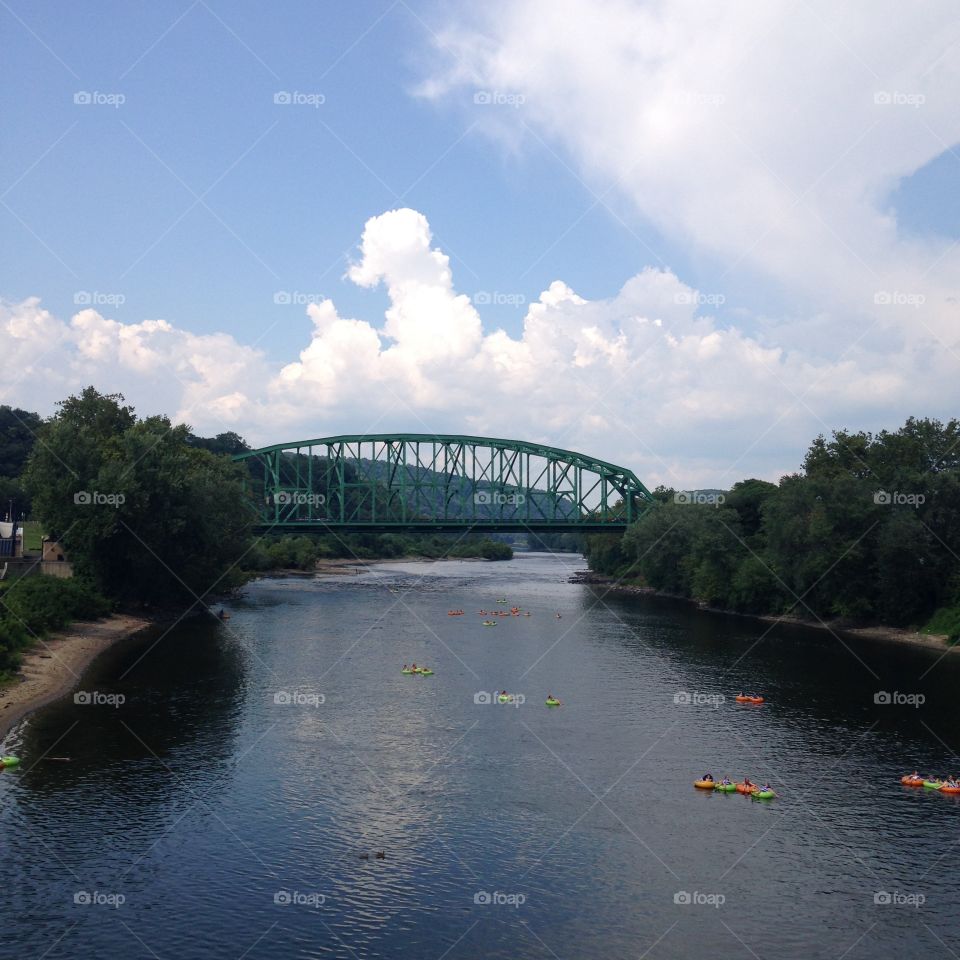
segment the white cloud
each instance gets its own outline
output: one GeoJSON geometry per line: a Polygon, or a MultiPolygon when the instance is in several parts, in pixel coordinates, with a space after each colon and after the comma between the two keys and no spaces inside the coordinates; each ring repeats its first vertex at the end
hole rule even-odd
{"type": "Polygon", "coordinates": [[[897,329],[914,344],[931,337],[960,352],[956,291],[960,251],[944,239],[902,237],[886,199],[897,183],[960,141],[960,70],[954,53],[960,32],[951,0],[934,0],[919,7],[889,0],[868,4],[738,0],[709,6],[695,0],[565,0],[492,0],[469,22],[462,7],[436,41],[449,66],[422,85],[426,95],[470,105],[469,121],[514,144],[542,138],[574,164],[601,195],[612,184],[668,236],[711,254],[719,270],[764,274],[781,285],[784,303],[830,312],[834,347],[844,349],[865,321],[897,329]],[[471,90],[510,92],[524,98],[520,107],[472,106],[471,90]],[[897,293],[924,296],[923,306],[874,300],[897,293]]]}
{"type": "Polygon", "coordinates": [[[433,243],[426,217],[412,210],[395,210],[369,220],[349,279],[365,287],[385,284],[390,302],[382,323],[341,317],[330,299],[307,307],[312,334],[295,362],[270,366],[259,352],[223,333],[200,337],[160,319],[125,325],[88,309],[64,323],[45,311],[36,299],[0,307],[0,350],[20,373],[0,400],[50,412],[52,401],[91,382],[104,391],[121,391],[143,413],[166,411],[205,434],[234,428],[256,444],[331,434],[391,431],[472,433],[547,442],[629,465],[649,484],[725,485],[750,474],[775,478],[796,465],[816,432],[852,424],[848,418],[896,411],[891,427],[926,389],[932,397],[947,372],[942,360],[921,389],[904,374],[902,357],[858,350],[833,362],[761,340],[702,313],[697,292],[668,270],[645,267],[609,299],[589,301],[557,280],[528,308],[520,337],[484,329],[474,305],[456,291],[447,257],[433,243]]]}

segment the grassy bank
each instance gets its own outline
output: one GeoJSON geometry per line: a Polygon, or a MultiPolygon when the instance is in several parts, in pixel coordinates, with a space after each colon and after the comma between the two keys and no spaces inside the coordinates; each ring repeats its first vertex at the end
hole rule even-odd
{"type": "Polygon", "coordinates": [[[107,615],[111,609],[111,604],[84,581],[41,576],[28,576],[9,583],[0,583],[0,680],[9,679],[18,668],[23,654],[36,639],[63,628],[75,620],[93,620],[107,615]]]}

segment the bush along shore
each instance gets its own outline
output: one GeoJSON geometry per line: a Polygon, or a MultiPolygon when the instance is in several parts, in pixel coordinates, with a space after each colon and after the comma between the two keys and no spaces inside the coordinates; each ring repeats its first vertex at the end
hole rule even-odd
{"type": "Polygon", "coordinates": [[[835,432],[830,440],[820,436],[809,449],[800,472],[783,477],[778,484],[748,478],[726,491],[684,491],[661,487],[654,492],[656,504],[621,537],[603,534],[586,538],[585,551],[592,572],[614,578],[619,584],[692,600],[706,607],[737,613],[853,627],[885,626],[945,638],[954,645],[960,636],[960,422],[911,419],[897,431],[876,434],[835,432]]]}

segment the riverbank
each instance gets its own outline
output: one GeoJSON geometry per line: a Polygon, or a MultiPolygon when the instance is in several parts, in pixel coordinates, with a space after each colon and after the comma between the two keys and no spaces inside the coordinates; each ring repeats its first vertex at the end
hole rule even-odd
{"type": "Polygon", "coordinates": [[[960,652],[960,645],[952,646],[948,644],[946,634],[923,634],[910,629],[883,625],[853,626],[846,622],[838,620],[825,621],[804,619],[794,616],[784,615],[750,614],[716,608],[691,598],[659,591],[649,587],[618,582],[615,578],[590,571],[578,571],[569,578],[570,582],[606,587],[610,593],[660,597],[679,601],[709,612],[742,617],[773,624],[782,623],[827,631],[852,637],[872,639],[924,647],[946,653],[960,652]]]}
{"type": "Polygon", "coordinates": [[[24,656],[21,668],[16,678],[0,688],[0,739],[7,735],[10,728],[34,710],[63,696],[78,684],[84,671],[97,656],[118,641],[129,637],[150,625],[151,620],[124,614],[116,614],[101,620],[90,622],[76,622],[69,627],[43,638],[24,656]]]}

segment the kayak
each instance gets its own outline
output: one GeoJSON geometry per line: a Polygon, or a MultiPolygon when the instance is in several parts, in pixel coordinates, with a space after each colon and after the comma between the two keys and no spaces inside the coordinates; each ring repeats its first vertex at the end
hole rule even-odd
{"type": "Polygon", "coordinates": [[[0,761],[0,767],[6,768],[19,765],[20,761],[19,758],[12,756],[4,756],[0,761]]]}
{"type": "Polygon", "coordinates": [[[548,698],[545,702],[546,706],[553,707],[560,706],[560,701],[555,699],[550,699],[548,698]]]}
{"type": "Polygon", "coordinates": [[[930,789],[941,789],[943,785],[943,781],[938,780],[934,781],[924,779],[923,786],[930,789]]]}
{"type": "Polygon", "coordinates": [[[924,780],[920,777],[914,778],[908,775],[906,775],[900,778],[900,783],[907,786],[920,787],[924,785],[924,780]]]}
{"type": "Polygon", "coordinates": [[[715,790],[721,792],[733,792],[737,789],[736,785],[732,783],[726,784],[721,783],[717,783],[713,786],[715,790]]]}
{"type": "Polygon", "coordinates": [[[736,792],[744,794],[751,794],[757,791],[759,789],[754,785],[748,785],[744,783],[737,783],[735,786],[736,792]]]}
{"type": "Polygon", "coordinates": [[[751,795],[752,799],[762,800],[775,798],[777,794],[772,790],[756,790],[751,795]]]}
{"type": "Polygon", "coordinates": [[[718,785],[712,780],[696,780],[693,784],[696,788],[713,790],[718,785]]]}

